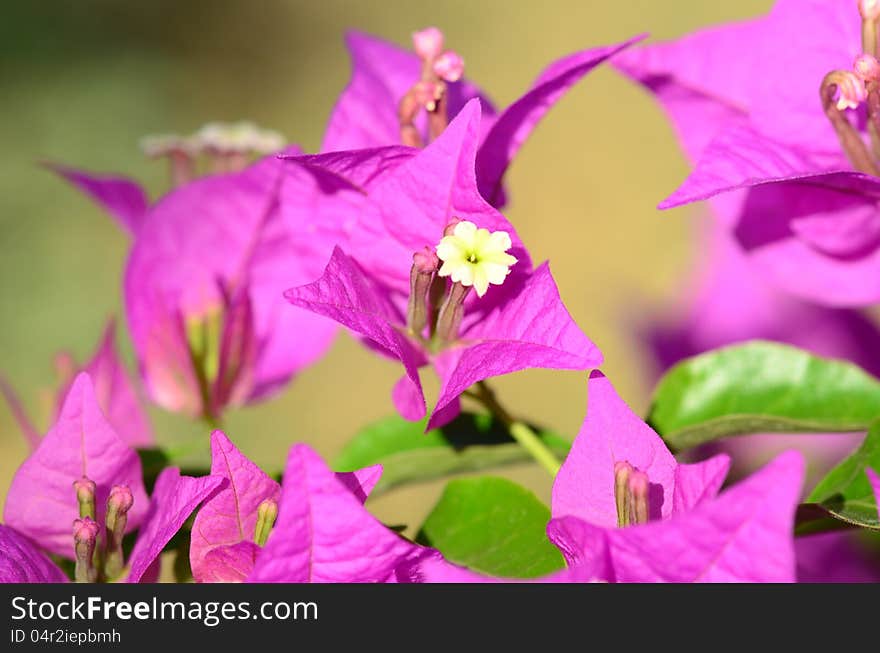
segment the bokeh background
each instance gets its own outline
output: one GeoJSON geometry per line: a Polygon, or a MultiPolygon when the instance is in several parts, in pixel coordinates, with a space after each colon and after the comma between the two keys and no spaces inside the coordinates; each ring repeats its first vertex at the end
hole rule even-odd
{"type": "MultiPolygon", "coordinates": [[[[97,171],[121,173],[144,181],[154,197],[165,189],[166,167],[141,157],[137,143],[144,134],[192,131],[207,121],[247,119],[277,129],[309,151],[316,150],[335,99],[348,81],[350,68],[342,33],[352,27],[407,45],[413,30],[434,24],[446,31],[447,43],[465,57],[468,74],[502,107],[517,97],[548,62],[564,54],[650,32],[654,39],[674,38],[704,25],[759,15],[771,8],[771,0],[708,2],[704,0],[434,0],[430,2],[387,0],[213,0],[209,2],[89,0],[8,3],[0,27],[0,369],[12,383],[42,427],[49,420],[46,389],[53,386],[52,355],[65,348],[82,360],[92,353],[108,315],[121,313],[120,277],[128,247],[127,239],[96,206],[36,164],[46,159],[97,171]]],[[[688,169],[666,120],[650,97],[606,67],[589,74],[546,118],[519,154],[507,177],[512,199],[507,212],[537,262],[549,258],[563,298],[577,322],[606,354],[605,370],[632,407],[646,409],[652,376],[647,355],[634,338],[633,320],[673,300],[686,279],[695,254],[694,208],[659,212],[653,207],[683,179],[688,169]]],[[[328,355],[271,402],[230,414],[225,430],[258,463],[277,470],[292,441],[306,441],[331,458],[360,426],[393,412],[389,392],[400,371],[342,334],[328,355]]],[[[584,416],[586,375],[532,370],[496,380],[495,387],[512,411],[574,437],[584,416]]],[[[388,523],[419,525],[443,486],[431,483],[385,494],[369,504],[388,523]]],[[[5,405],[0,406],[0,499],[27,450],[5,405]]],[[[190,437],[204,429],[155,409],[151,412],[161,442],[190,437]]],[[[503,471],[549,500],[550,480],[540,468],[524,466],[503,471]]],[[[126,334],[119,333],[125,355],[132,361],[126,334]]]]}

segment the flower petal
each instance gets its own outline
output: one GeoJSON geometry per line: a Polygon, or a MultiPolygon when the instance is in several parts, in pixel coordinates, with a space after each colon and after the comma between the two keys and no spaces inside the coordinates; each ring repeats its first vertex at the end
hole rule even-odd
{"type": "Polygon", "coordinates": [[[601,372],[593,371],[589,377],[587,413],[580,431],[554,482],[551,506],[553,517],[574,516],[598,526],[613,527],[617,525],[617,513],[614,493],[614,463],[625,461],[647,474],[651,487],[651,510],[653,518],[665,517],[672,513],[674,480],[677,463],[660,437],[631,410],[618,395],[608,379],[601,372]]]}
{"type": "MultiPolygon", "coordinates": [[[[194,519],[190,548],[190,563],[194,579],[198,582],[222,580],[221,569],[214,564],[208,564],[206,558],[214,548],[234,546],[244,541],[253,542],[260,503],[267,499],[280,500],[280,485],[242,454],[222,431],[214,431],[211,436],[212,461],[211,475],[224,478],[228,481],[207,498],[194,519]]],[[[225,551],[225,558],[229,558],[237,551],[250,557],[247,547],[225,551]]]]}
{"type": "Polygon", "coordinates": [[[70,559],[75,558],[70,524],[80,515],[72,483],[85,475],[97,484],[97,521],[103,526],[105,502],[113,485],[127,485],[133,493],[135,503],[128,514],[127,531],[137,529],[146,513],[148,501],[142,479],[141,463],[135,450],[122,441],[107,421],[98,406],[91,380],[87,374],[79,373],[68,393],[56,423],[41,441],[39,446],[19,468],[14,477],[6,498],[4,516],[6,523],[38,543],[52,553],[70,559]]]}
{"type": "Polygon", "coordinates": [[[279,517],[248,582],[383,582],[412,555],[423,550],[386,528],[366,511],[359,500],[308,446],[300,444],[291,449],[284,475],[279,517]]]}
{"type": "Polygon", "coordinates": [[[139,184],[123,177],[95,175],[57,164],[47,164],[48,168],[74,185],[100,205],[132,236],[136,235],[147,213],[149,203],[146,194],[139,184]]]}
{"type": "Polygon", "coordinates": [[[126,582],[133,583],[141,582],[145,573],[158,558],[165,546],[180,529],[196,507],[222,485],[227,482],[223,477],[210,475],[198,478],[180,475],[180,469],[173,467],[168,467],[161,472],[156,481],[149,509],[130,557],[130,571],[126,582]]]}
{"type": "Polygon", "coordinates": [[[794,582],[796,578],[793,530],[794,515],[802,487],[804,464],[800,454],[789,452],[779,456],[764,468],[713,500],[702,503],[689,513],[666,520],[622,528],[601,528],[573,516],[552,520],[548,526],[548,535],[560,548],[570,565],[596,565],[602,579],[619,582],[794,582]]]}
{"type": "MultiPolygon", "coordinates": [[[[503,285],[495,288],[486,297],[497,290],[507,294],[498,297],[494,308],[487,314],[479,315],[462,329],[461,345],[443,351],[433,359],[441,380],[441,390],[434,412],[434,416],[476,381],[529,368],[584,370],[596,367],[602,363],[602,353],[580,330],[571,318],[561,300],[547,263],[528,275],[522,287],[515,288],[514,275],[510,275],[503,285]]],[[[428,428],[433,428],[433,416],[428,428]]]]}
{"type": "Polygon", "coordinates": [[[29,539],[8,526],[0,524],[0,583],[59,583],[68,582],[66,575],[29,539]]]}

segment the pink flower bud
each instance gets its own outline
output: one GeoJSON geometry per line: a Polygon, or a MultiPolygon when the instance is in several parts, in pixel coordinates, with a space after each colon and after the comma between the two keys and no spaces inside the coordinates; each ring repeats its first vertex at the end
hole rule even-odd
{"type": "Polygon", "coordinates": [[[128,512],[131,508],[134,502],[133,494],[128,486],[120,485],[112,486],[107,502],[108,511],[113,511],[119,514],[128,512]]]}
{"type": "Polygon", "coordinates": [[[856,75],[865,82],[876,81],[880,81],[880,62],[873,56],[869,54],[863,54],[856,58],[853,68],[856,75]]]}
{"type": "Polygon", "coordinates": [[[73,520],[73,533],[76,564],[75,569],[75,580],[79,583],[87,582],[92,583],[97,581],[98,573],[93,560],[99,529],[98,523],[89,517],[73,520]]]}
{"type": "Polygon", "coordinates": [[[449,236],[453,235],[455,228],[458,223],[462,222],[462,219],[457,217],[453,217],[447,224],[444,230],[443,236],[449,236]]]}
{"type": "Polygon", "coordinates": [[[413,256],[413,265],[420,273],[427,274],[435,272],[439,266],[439,259],[435,251],[431,248],[426,246],[423,250],[416,252],[413,256]]]}
{"type": "Polygon", "coordinates": [[[877,20],[880,16],[880,0],[858,0],[858,6],[860,14],[864,20],[877,20]]]}
{"type": "Polygon", "coordinates": [[[96,517],[96,483],[85,476],[73,483],[80,517],[85,518],[87,517],[93,519],[96,517]]]}
{"type": "Polygon", "coordinates": [[[78,502],[95,501],[96,486],[95,482],[86,477],[82,477],[81,479],[74,481],[73,486],[76,492],[78,502]]]}
{"type": "Polygon", "coordinates": [[[634,498],[646,498],[648,493],[649,481],[647,474],[635,468],[630,475],[628,481],[628,490],[634,498]]]}
{"type": "Polygon", "coordinates": [[[414,49],[418,56],[424,60],[432,61],[443,52],[444,38],[443,34],[437,27],[429,27],[412,34],[414,49]]]}
{"type": "Polygon", "coordinates": [[[75,543],[79,544],[83,542],[94,541],[97,537],[99,531],[99,527],[98,523],[89,517],[85,517],[81,519],[75,519],[73,523],[73,534],[75,543]]]}
{"type": "Polygon", "coordinates": [[[649,479],[646,473],[639,470],[634,470],[630,475],[628,481],[628,494],[631,524],[644,524],[648,522],[649,518],[649,479]]]}
{"type": "Polygon", "coordinates": [[[124,558],[122,543],[127,524],[127,514],[134,502],[132,492],[128,486],[117,485],[112,487],[107,502],[107,506],[105,524],[107,536],[106,547],[104,559],[104,572],[107,577],[112,579],[119,575],[124,565],[124,558]]]}
{"type": "Polygon", "coordinates": [[[433,64],[433,70],[436,75],[445,81],[450,83],[458,81],[462,77],[464,70],[464,61],[460,55],[453,51],[449,50],[439,56],[433,64]]]}
{"type": "Polygon", "coordinates": [[[867,99],[867,92],[864,81],[854,73],[850,72],[843,72],[837,82],[837,91],[836,106],[838,110],[854,109],[867,99]]]}

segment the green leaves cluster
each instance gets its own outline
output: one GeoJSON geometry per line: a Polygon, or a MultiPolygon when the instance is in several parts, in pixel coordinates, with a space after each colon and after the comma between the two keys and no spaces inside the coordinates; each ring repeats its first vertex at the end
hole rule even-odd
{"type": "MultiPolygon", "coordinates": [[[[439,501],[420,529],[416,541],[440,550],[448,560],[488,575],[515,578],[538,577],[562,568],[564,563],[561,553],[549,542],[545,530],[551,511],[532,492],[503,477],[482,476],[452,480],[448,483],[439,501]]],[[[424,433],[425,422],[408,422],[397,416],[388,417],[364,429],[347,445],[334,462],[334,469],[348,471],[379,463],[383,465],[383,475],[371,496],[402,484],[533,461],[531,456],[511,438],[504,426],[488,415],[463,413],[447,426],[424,433]]],[[[562,460],[567,455],[571,442],[550,432],[535,429],[545,444],[562,460]]]]}
{"type": "Polygon", "coordinates": [[[810,493],[798,512],[799,529],[804,531],[846,525],[880,529],[876,504],[865,473],[865,467],[880,469],[880,381],[851,363],[822,358],[790,346],[760,341],[755,341],[702,354],[681,362],[666,374],[656,388],[648,420],[673,450],[681,450],[725,437],[774,432],[795,433],[827,433],[868,432],[862,446],[826,475],[810,493]]]}

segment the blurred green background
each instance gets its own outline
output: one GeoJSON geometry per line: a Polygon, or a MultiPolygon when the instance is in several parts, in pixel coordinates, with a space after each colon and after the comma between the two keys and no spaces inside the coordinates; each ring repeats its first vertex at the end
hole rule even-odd
{"type": "MultiPolygon", "coordinates": [[[[143,134],[190,131],[208,121],[248,119],[279,130],[311,152],[318,147],[329,112],[349,77],[349,61],[342,41],[344,29],[356,27],[408,46],[412,30],[435,24],[446,32],[447,44],[465,57],[468,74],[501,106],[515,99],[547,63],[564,54],[650,32],[655,39],[673,38],[704,25],[759,15],[769,9],[772,0],[709,2],[702,0],[470,0],[466,1],[216,0],[209,2],[91,0],[7,3],[0,26],[0,203],[0,368],[44,427],[48,418],[44,389],[53,386],[52,355],[68,348],[82,361],[92,352],[107,316],[121,313],[120,277],[128,246],[127,239],[96,206],[35,164],[47,159],[98,171],[122,173],[144,181],[154,196],[165,190],[165,166],[142,158],[137,145],[143,134]]],[[[627,327],[634,317],[674,297],[693,261],[693,208],[660,213],[653,207],[683,179],[688,170],[667,122],[650,97],[606,67],[587,76],[546,118],[520,153],[507,178],[512,200],[507,212],[537,262],[549,258],[563,298],[575,319],[605,353],[606,372],[637,411],[646,408],[651,377],[646,356],[627,327]]],[[[277,469],[292,441],[306,441],[330,458],[361,425],[391,413],[390,390],[400,371],[342,334],[328,355],[271,402],[230,414],[225,430],[257,462],[277,469]]],[[[586,375],[532,370],[496,380],[494,386],[514,412],[574,437],[584,416],[586,375]]],[[[385,494],[370,503],[374,513],[386,522],[418,526],[443,485],[432,483],[385,494]]],[[[27,450],[5,405],[0,408],[0,497],[27,450]]],[[[195,426],[154,409],[154,424],[162,442],[194,433],[195,426]]],[[[504,471],[549,500],[550,478],[538,467],[524,466],[504,471]]],[[[131,351],[124,332],[119,334],[129,361],[131,351]]]]}

